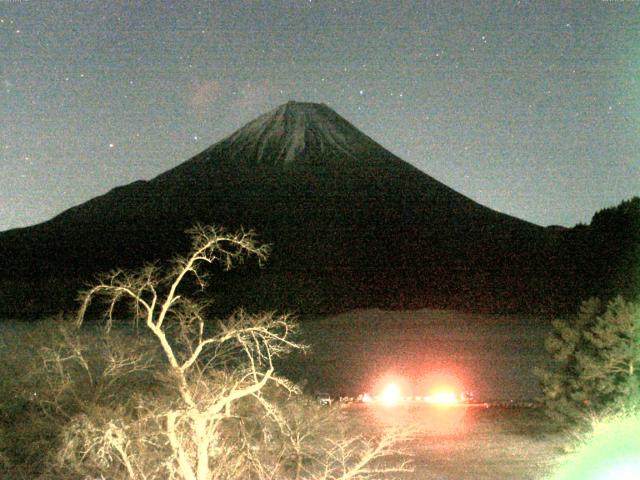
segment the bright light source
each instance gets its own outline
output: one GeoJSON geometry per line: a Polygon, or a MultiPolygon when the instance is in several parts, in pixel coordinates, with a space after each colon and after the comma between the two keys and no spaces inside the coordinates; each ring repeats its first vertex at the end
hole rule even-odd
{"type": "Polygon", "coordinates": [[[585,436],[573,454],[569,455],[550,478],[554,480],[636,480],[640,471],[640,437],[638,433],[640,429],[640,410],[630,408],[619,413],[601,417],[595,420],[592,425],[592,432],[585,436]]]}
{"type": "Polygon", "coordinates": [[[401,400],[401,393],[400,388],[396,383],[391,383],[386,386],[380,398],[383,404],[388,405],[394,405],[398,404],[401,400]]]}
{"type": "Polygon", "coordinates": [[[431,402],[439,404],[453,404],[458,403],[458,395],[454,392],[450,390],[446,390],[438,390],[433,393],[431,397],[431,402]]]}
{"type": "Polygon", "coordinates": [[[616,465],[610,469],[604,472],[598,479],[601,480],[637,480],[640,473],[640,463],[636,460],[635,462],[623,463],[616,465]]]}

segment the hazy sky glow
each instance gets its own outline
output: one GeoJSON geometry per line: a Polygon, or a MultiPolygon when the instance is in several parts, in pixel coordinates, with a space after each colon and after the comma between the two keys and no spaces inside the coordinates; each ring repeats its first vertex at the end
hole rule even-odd
{"type": "Polygon", "coordinates": [[[37,223],[113,188],[139,179],[149,179],[184,161],[255,117],[288,100],[324,102],[389,150],[425,172],[486,206],[543,225],[588,222],[595,211],[640,193],[640,0],[528,1],[266,1],[144,1],[133,7],[125,1],[72,1],[0,0],[0,230],[37,223]]]}

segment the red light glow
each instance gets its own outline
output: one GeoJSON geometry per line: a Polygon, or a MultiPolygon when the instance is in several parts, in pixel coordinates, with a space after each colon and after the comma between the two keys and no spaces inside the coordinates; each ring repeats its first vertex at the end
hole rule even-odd
{"type": "Polygon", "coordinates": [[[463,392],[463,383],[459,377],[449,372],[439,371],[428,373],[422,380],[422,387],[426,393],[424,400],[428,403],[440,405],[452,405],[461,403],[464,399],[463,392]]]}

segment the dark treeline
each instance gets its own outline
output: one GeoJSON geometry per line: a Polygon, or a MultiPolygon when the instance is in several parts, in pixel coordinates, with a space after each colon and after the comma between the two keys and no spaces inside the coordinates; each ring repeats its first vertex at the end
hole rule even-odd
{"type": "MultiPolygon", "coordinates": [[[[263,270],[251,263],[215,281],[216,286],[215,307],[218,313],[225,313],[241,304],[251,311],[269,309],[292,311],[302,315],[340,312],[355,308],[383,308],[394,309],[427,307],[490,312],[522,312],[555,315],[573,313],[582,300],[596,296],[605,301],[619,295],[633,301],[640,291],[640,198],[635,197],[616,206],[597,211],[589,225],[579,224],[572,228],[548,227],[534,242],[525,237],[508,240],[506,247],[485,258],[469,258],[467,245],[452,245],[448,259],[441,254],[418,259],[419,250],[410,245],[406,235],[387,236],[381,241],[396,242],[396,246],[376,252],[363,252],[360,258],[340,261],[335,258],[323,258],[315,245],[297,245],[289,239],[285,244],[290,250],[292,244],[300,251],[284,253],[275,248],[269,264],[263,270]],[[306,258],[305,264],[295,264],[290,258],[306,258]],[[522,241],[527,248],[508,246],[522,241]],[[511,249],[514,255],[504,255],[511,249]]],[[[77,291],[98,273],[117,266],[109,263],[114,257],[123,260],[118,265],[127,268],[138,267],[141,258],[147,261],[166,258],[189,247],[180,233],[184,228],[171,230],[166,229],[154,241],[138,242],[128,256],[116,251],[64,251],[65,242],[58,242],[52,251],[52,238],[32,239],[33,245],[17,242],[12,244],[6,234],[0,245],[0,315],[7,318],[32,318],[75,309],[77,291]],[[156,258],[145,258],[144,252],[157,251],[156,258]]],[[[276,232],[266,238],[277,245],[276,232]]],[[[481,250],[492,250],[493,245],[482,245],[481,250]]],[[[102,237],[105,232],[93,233],[102,237]]]]}

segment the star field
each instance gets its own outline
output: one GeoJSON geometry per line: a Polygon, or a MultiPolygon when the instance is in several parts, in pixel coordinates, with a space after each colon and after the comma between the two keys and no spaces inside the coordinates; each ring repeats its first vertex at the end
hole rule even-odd
{"type": "Polygon", "coordinates": [[[289,100],[323,102],[390,151],[463,194],[491,208],[542,225],[587,223],[596,211],[640,193],[640,1],[541,2],[537,1],[420,2],[314,1],[205,1],[140,2],[134,7],[125,2],[0,0],[0,231],[44,221],[66,209],[133,180],[151,178],[184,161],[257,116],[289,100]]]}

